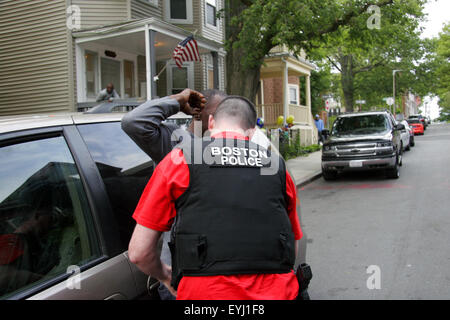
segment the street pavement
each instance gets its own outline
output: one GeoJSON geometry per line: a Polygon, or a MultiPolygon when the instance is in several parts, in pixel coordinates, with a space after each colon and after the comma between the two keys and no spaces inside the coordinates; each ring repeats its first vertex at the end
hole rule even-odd
{"type": "Polygon", "coordinates": [[[450,124],[432,124],[425,132],[425,136],[415,136],[416,146],[404,154],[400,178],[396,180],[386,179],[382,173],[373,172],[343,174],[337,181],[327,182],[320,178],[298,189],[298,194],[301,204],[302,226],[308,235],[308,243],[306,261],[312,266],[313,276],[309,292],[312,299],[450,299],[450,124]],[[367,268],[374,265],[380,268],[380,289],[367,289],[367,279],[374,276],[373,271],[367,272],[367,268]]]}

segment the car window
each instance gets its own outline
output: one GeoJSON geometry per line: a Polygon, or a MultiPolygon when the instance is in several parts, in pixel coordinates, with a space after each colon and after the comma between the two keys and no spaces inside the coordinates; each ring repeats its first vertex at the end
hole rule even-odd
{"type": "Polygon", "coordinates": [[[101,255],[98,246],[87,200],[76,166],[64,138],[60,136],[50,138],[0,146],[0,218],[0,297],[5,298],[57,276],[66,273],[69,266],[75,265],[80,266],[101,255]]]}
{"type": "Polygon", "coordinates": [[[332,130],[333,135],[360,134],[370,134],[386,132],[389,128],[388,122],[387,118],[383,115],[360,115],[362,116],[343,117],[339,118],[334,122],[332,130]]]}
{"type": "Polygon", "coordinates": [[[182,129],[185,130],[188,128],[192,120],[192,118],[183,118],[171,119],[169,118],[162,122],[165,123],[175,124],[178,126],[182,129]]]}
{"type": "Polygon", "coordinates": [[[121,249],[126,250],[135,225],[132,215],[143,191],[153,172],[153,162],[150,157],[141,150],[126,134],[121,128],[120,122],[111,122],[107,123],[100,123],[79,125],[78,128],[95,162],[103,180],[111,203],[113,212],[119,226],[122,245],[121,249]]]}

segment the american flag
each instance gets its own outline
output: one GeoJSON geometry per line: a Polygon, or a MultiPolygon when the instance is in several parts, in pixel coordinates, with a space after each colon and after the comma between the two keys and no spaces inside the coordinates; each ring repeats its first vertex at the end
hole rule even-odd
{"type": "Polygon", "coordinates": [[[179,43],[175,49],[173,53],[173,58],[180,69],[183,62],[188,61],[201,61],[201,60],[196,40],[194,39],[193,34],[179,43]]]}

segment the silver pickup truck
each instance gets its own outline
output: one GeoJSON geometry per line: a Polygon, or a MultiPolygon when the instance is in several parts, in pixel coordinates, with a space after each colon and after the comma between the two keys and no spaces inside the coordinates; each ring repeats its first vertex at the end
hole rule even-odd
{"type": "Polygon", "coordinates": [[[332,180],[337,178],[338,173],[343,171],[364,170],[374,170],[372,169],[384,170],[388,178],[396,179],[400,176],[399,168],[402,164],[402,151],[403,149],[400,131],[404,129],[404,124],[397,124],[391,113],[385,111],[381,112],[368,112],[347,114],[339,116],[335,121],[330,132],[324,132],[327,137],[323,145],[322,154],[322,173],[325,180],[332,180]]]}

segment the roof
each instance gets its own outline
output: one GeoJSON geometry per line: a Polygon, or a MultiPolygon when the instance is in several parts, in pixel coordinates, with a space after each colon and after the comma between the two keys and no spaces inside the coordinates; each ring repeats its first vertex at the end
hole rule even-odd
{"type": "MultiPolygon", "coordinates": [[[[33,115],[3,116],[0,117],[0,134],[24,130],[68,125],[90,123],[109,122],[120,121],[126,113],[112,112],[114,113],[100,113],[96,114],[76,113],[39,114],[33,115]]],[[[180,112],[168,118],[171,119],[181,119],[190,118],[192,117],[180,112]]]]}

